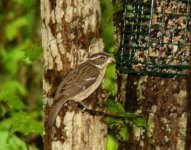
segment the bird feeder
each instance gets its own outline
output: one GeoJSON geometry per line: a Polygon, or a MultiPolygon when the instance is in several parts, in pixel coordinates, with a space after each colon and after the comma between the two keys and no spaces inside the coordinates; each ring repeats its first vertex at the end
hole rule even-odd
{"type": "Polygon", "coordinates": [[[125,6],[123,16],[123,25],[121,43],[120,49],[117,55],[118,64],[117,66],[118,70],[122,73],[144,75],[174,76],[187,76],[190,68],[191,58],[191,0],[141,0],[125,0],[125,6]]]}

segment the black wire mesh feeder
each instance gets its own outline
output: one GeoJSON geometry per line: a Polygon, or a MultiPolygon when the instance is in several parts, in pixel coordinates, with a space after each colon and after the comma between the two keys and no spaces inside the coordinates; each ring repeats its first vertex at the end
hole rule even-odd
{"type": "Polygon", "coordinates": [[[190,56],[191,58],[191,0],[170,0],[166,1],[158,0],[126,0],[125,5],[123,16],[123,26],[122,33],[121,46],[117,56],[118,66],[117,64],[118,70],[122,73],[144,75],[174,76],[187,76],[190,68],[191,61],[190,56]]]}

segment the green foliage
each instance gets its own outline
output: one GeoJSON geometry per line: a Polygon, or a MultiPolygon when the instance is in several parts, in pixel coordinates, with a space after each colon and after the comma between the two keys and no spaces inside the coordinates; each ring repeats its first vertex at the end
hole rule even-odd
{"type": "Polygon", "coordinates": [[[115,78],[116,70],[115,65],[109,65],[107,69],[104,81],[104,89],[107,90],[108,93],[114,95],[112,96],[116,95],[117,91],[117,84],[115,78]]]}
{"type": "Polygon", "coordinates": [[[32,45],[32,46],[26,49],[24,49],[25,53],[25,58],[29,58],[30,61],[33,62],[37,60],[42,58],[43,48],[41,46],[37,45],[32,45]]]}
{"type": "Polygon", "coordinates": [[[19,138],[17,136],[13,135],[11,139],[8,141],[7,140],[8,134],[10,134],[6,131],[1,131],[0,134],[0,149],[3,150],[27,150],[26,144],[19,138]]]}
{"type": "Polygon", "coordinates": [[[27,19],[24,17],[19,17],[21,18],[16,18],[18,19],[14,20],[7,25],[5,29],[5,32],[6,38],[10,41],[17,37],[19,33],[19,29],[20,31],[22,27],[27,25],[27,19]]]}
{"type": "Polygon", "coordinates": [[[114,136],[108,135],[107,138],[107,150],[117,150],[118,149],[118,145],[116,141],[113,137],[114,136]]]}
{"type": "Polygon", "coordinates": [[[133,123],[138,127],[145,127],[143,128],[147,129],[147,123],[145,119],[146,118],[137,118],[133,120],[133,123]]]}
{"type": "Polygon", "coordinates": [[[113,6],[114,13],[118,13],[116,12],[123,10],[123,4],[121,0],[116,0],[113,6]]]}
{"type": "Polygon", "coordinates": [[[26,95],[26,91],[27,92],[25,88],[16,80],[12,80],[4,82],[0,85],[0,101],[4,101],[8,106],[10,111],[16,110],[20,110],[24,108],[25,108],[25,107],[24,103],[20,100],[20,95],[26,95]]]}
{"type": "Polygon", "coordinates": [[[120,137],[119,135],[121,141],[128,141],[129,139],[129,132],[127,126],[123,127],[121,127],[119,133],[120,137]]]}
{"type": "Polygon", "coordinates": [[[41,62],[37,60],[42,58],[42,48],[37,44],[42,42],[38,36],[37,29],[39,28],[34,28],[39,21],[39,8],[38,0],[11,0],[9,1],[0,1],[0,18],[1,26],[3,27],[0,31],[0,149],[7,150],[16,150],[20,149],[25,150],[31,150],[42,149],[42,147],[35,146],[42,142],[43,133],[42,106],[41,83],[42,79],[41,75],[42,69],[41,62]],[[41,136],[41,141],[34,138],[34,137],[41,136]],[[31,138],[35,139],[31,142],[29,144],[27,139],[31,139],[31,138]],[[38,5],[34,6],[36,3],[38,5]]]}
{"type": "Polygon", "coordinates": [[[101,0],[102,14],[102,29],[103,39],[105,46],[105,50],[108,52],[114,52],[115,46],[114,36],[115,32],[115,28],[113,24],[113,10],[112,1],[110,0],[101,0]]]}
{"type": "Polygon", "coordinates": [[[111,112],[118,116],[119,117],[113,117],[109,116],[105,117],[105,120],[106,122],[109,126],[109,128],[113,129],[114,127],[118,129],[119,132],[118,133],[117,137],[119,137],[119,140],[123,141],[127,141],[129,138],[129,134],[128,127],[131,126],[142,127],[146,129],[147,129],[147,123],[145,119],[141,117],[140,118],[137,114],[126,112],[124,108],[119,102],[115,102],[109,99],[103,104],[105,104],[107,108],[107,112],[111,112]]]}
{"type": "Polygon", "coordinates": [[[43,130],[43,123],[38,121],[32,118],[34,117],[30,116],[32,115],[25,112],[18,112],[11,115],[13,116],[10,118],[10,122],[13,124],[10,124],[10,130],[9,135],[10,137],[13,136],[14,133],[17,132],[21,133],[26,136],[32,134],[30,133],[34,133],[41,134],[42,136],[43,130]]]}
{"type": "Polygon", "coordinates": [[[105,102],[106,108],[107,106],[107,111],[116,113],[117,115],[121,116],[125,116],[126,114],[124,107],[118,102],[115,102],[109,99],[105,102]]]}
{"type": "Polygon", "coordinates": [[[0,63],[3,63],[5,67],[4,69],[6,69],[4,70],[8,72],[6,73],[15,74],[17,73],[19,68],[18,64],[21,59],[23,58],[24,54],[22,51],[20,51],[18,47],[16,47],[9,49],[8,47],[5,51],[5,49],[2,49],[0,53],[1,53],[2,58],[2,62],[0,63]]]}

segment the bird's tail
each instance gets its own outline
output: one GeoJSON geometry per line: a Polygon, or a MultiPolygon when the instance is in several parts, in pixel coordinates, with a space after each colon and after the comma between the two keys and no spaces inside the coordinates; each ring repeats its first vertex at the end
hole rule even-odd
{"type": "Polygon", "coordinates": [[[65,103],[69,100],[61,100],[55,104],[52,109],[47,119],[46,124],[49,129],[53,124],[57,116],[61,109],[64,104],[65,103]]]}

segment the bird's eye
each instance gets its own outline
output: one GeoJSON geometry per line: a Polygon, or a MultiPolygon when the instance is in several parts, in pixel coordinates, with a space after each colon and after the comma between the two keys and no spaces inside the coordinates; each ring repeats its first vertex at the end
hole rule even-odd
{"type": "Polygon", "coordinates": [[[102,56],[102,57],[99,58],[102,60],[104,60],[106,58],[102,56]]]}

